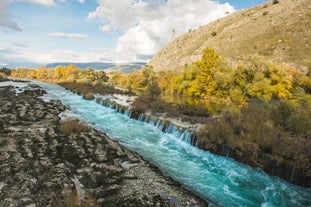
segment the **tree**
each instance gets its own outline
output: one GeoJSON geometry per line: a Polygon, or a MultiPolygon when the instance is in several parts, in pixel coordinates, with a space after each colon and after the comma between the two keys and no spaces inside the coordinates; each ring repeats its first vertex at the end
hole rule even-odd
{"type": "Polygon", "coordinates": [[[12,72],[11,70],[5,67],[4,66],[1,70],[0,68],[0,73],[2,73],[8,76],[10,76],[12,72]]]}
{"type": "Polygon", "coordinates": [[[55,78],[57,79],[61,79],[63,75],[62,73],[63,69],[63,67],[61,66],[57,66],[55,69],[55,78]]]}
{"type": "Polygon", "coordinates": [[[102,80],[104,82],[108,82],[109,78],[104,71],[98,71],[100,72],[96,72],[95,77],[96,80],[102,80]]]}
{"type": "Polygon", "coordinates": [[[161,95],[161,89],[158,83],[156,82],[151,82],[148,86],[147,91],[148,89],[148,95],[151,100],[155,100],[157,98],[161,95]]]}
{"type": "Polygon", "coordinates": [[[153,81],[154,75],[153,67],[148,65],[146,65],[141,71],[142,77],[142,81],[141,79],[140,85],[143,87],[147,86],[153,81]]]}
{"type": "Polygon", "coordinates": [[[197,85],[199,85],[203,87],[202,96],[206,96],[208,97],[212,96],[217,89],[218,85],[219,85],[215,79],[215,75],[217,71],[217,74],[221,73],[224,68],[223,66],[225,66],[223,57],[219,56],[215,51],[215,50],[208,48],[206,48],[203,52],[202,58],[199,62],[195,63],[196,68],[197,67],[196,71],[198,71],[197,81],[198,81],[197,85]]]}

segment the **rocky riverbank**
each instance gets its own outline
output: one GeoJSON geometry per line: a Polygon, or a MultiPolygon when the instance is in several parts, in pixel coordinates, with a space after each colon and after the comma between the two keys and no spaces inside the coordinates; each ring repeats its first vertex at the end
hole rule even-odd
{"type": "Polygon", "coordinates": [[[13,87],[6,86],[0,88],[0,206],[25,206],[29,207],[50,206],[68,206],[74,204],[82,206],[208,206],[208,204],[189,191],[185,190],[182,186],[171,179],[162,175],[160,171],[153,165],[145,161],[137,154],[125,148],[115,141],[111,140],[103,133],[89,126],[81,130],[72,131],[68,134],[62,127],[64,122],[60,118],[59,114],[67,109],[58,101],[44,101],[40,98],[45,92],[35,86],[30,90],[25,90],[17,93],[13,87]]]}

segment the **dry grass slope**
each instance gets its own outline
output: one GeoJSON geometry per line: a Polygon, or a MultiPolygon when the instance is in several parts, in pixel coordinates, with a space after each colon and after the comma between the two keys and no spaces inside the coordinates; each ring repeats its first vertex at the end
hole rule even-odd
{"type": "Polygon", "coordinates": [[[305,68],[311,61],[311,7],[310,0],[284,0],[277,4],[274,4],[270,1],[261,5],[245,10],[238,11],[228,16],[189,32],[175,39],[163,49],[153,57],[149,64],[153,66],[156,71],[180,71],[184,69],[185,65],[197,61],[201,58],[202,51],[207,47],[215,49],[218,53],[224,55],[233,65],[242,60],[246,59],[250,56],[257,55],[262,56],[270,60],[275,61],[301,69],[305,68]]]}

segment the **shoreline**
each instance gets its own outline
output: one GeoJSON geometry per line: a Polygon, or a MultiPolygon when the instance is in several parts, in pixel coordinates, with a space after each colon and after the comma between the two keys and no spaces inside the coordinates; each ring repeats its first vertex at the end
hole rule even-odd
{"type": "MultiPolygon", "coordinates": [[[[228,143],[220,143],[216,140],[209,139],[205,140],[200,131],[208,122],[217,121],[219,117],[209,117],[205,119],[205,124],[199,121],[195,123],[183,121],[183,116],[178,116],[172,117],[164,113],[151,113],[143,111],[134,107],[128,107],[120,104],[116,101],[113,101],[98,97],[91,92],[84,93],[79,91],[79,89],[73,89],[74,83],[70,88],[65,87],[65,89],[82,96],[86,100],[94,100],[99,104],[116,109],[120,113],[126,114],[131,118],[152,124],[160,129],[164,132],[171,125],[178,129],[180,135],[184,132],[191,134],[190,138],[186,138],[186,142],[200,149],[225,157],[229,157],[241,163],[243,163],[254,168],[259,168],[268,174],[285,180],[290,183],[306,188],[310,188],[310,175],[308,174],[306,169],[300,168],[291,162],[287,160],[287,156],[283,157],[285,161],[280,161],[276,159],[267,152],[263,150],[258,154],[263,158],[256,161],[248,159],[252,157],[252,152],[247,149],[229,146],[228,143]]],[[[193,120],[197,120],[195,116],[193,120]]],[[[60,84],[59,85],[64,87],[64,85],[60,84]]]]}
{"type": "Polygon", "coordinates": [[[41,89],[25,90],[17,95],[10,87],[0,87],[1,101],[1,126],[2,130],[0,134],[1,142],[2,159],[0,179],[1,205],[6,206],[18,206],[22,205],[43,206],[50,205],[54,199],[63,202],[67,195],[73,192],[82,197],[87,195],[91,197],[97,205],[107,205],[128,206],[132,205],[149,206],[208,206],[208,204],[192,192],[187,190],[171,178],[164,176],[161,171],[151,163],[147,162],[136,153],[129,150],[112,139],[108,138],[106,134],[88,126],[88,130],[68,135],[64,135],[60,129],[61,121],[59,114],[67,108],[58,101],[44,102],[40,97],[45,93],[41,89]]]}

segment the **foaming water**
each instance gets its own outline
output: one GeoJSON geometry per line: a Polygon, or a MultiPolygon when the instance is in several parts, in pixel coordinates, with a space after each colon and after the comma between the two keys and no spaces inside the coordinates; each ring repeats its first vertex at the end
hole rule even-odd
{"type": "Polygon", "coordinates": [[[80,118],[90,123],[97,128],[104,131],[111,137],[117,140],[129,148],[139,153],[146,159],[154,163],[160,168],[162,172],[170,176],[208,201],[220,206],[311,206],[311,190],[290,184],[280,179],[266,174],[259,169],[255,169],[237,162],[229,158],[215,155],[207,151],[201,150],[189,144],[173,133],[165,133],[153,125],[137,120],[131,119],[127,116],[119,113],[115,110],[108,107],[104,107],[94,101],[89,101],[85,100],[81,97],[70,92],[57,85],[46,83],[35,82],[48,91],[47,97],[53,99],[59,99],[65,104],[71,107],[71,110],[80,118]]]}

